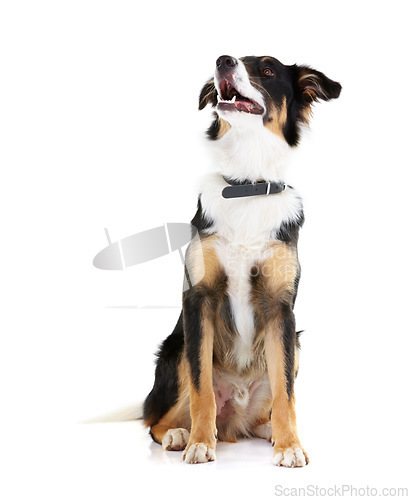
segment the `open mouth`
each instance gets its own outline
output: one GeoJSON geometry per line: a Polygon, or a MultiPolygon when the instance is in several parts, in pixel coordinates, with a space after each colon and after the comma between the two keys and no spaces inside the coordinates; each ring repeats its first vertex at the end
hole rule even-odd
{"type": "Polygon", "coordinates": [[[236,111],[259,115],[264,113],[264,109],[258,103],[240,94],[231,83],[225,79],[220,82],[220,91],[217,97],[218,101],[218,109],[226,111],[236,111]]]}

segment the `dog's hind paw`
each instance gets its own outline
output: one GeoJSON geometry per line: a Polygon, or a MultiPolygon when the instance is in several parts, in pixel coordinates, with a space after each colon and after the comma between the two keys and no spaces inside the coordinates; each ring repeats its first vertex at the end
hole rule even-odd
{"type": "Polygon", "coordinates": [[[168,450],[180,451],[185,449],[189,439],[189,433],[186,429],[180,428],[175,428],[173,429],[169,429],[164,437],[162,441],[162,445],[163,449],[168,450]]]}
{"type": "Polygon", "coordinates": [[[295,446],[291,448],[274,450],[273,464],[277,466],[282,466],[291,468],[298,467],[302,467],[307,465],[309,460],[307,455],[302,448],[298,446],[295,446]]]}
{"type": "Polygon", "coordinates": [[[185,462],[191,464],[204,463],[214,461],[216,457],[215,452],[211,447],[203,443],[198,443],[190,445],[183,453],[183,458],[185,462]]]}
{"type": "Polygon", "coordinates": [[[271,442],[272,438],[272,430],[271,423],[270,422],[263,424],[259,425],[253,429],[253,434],[257,437],[264,439],[271,442]]]}

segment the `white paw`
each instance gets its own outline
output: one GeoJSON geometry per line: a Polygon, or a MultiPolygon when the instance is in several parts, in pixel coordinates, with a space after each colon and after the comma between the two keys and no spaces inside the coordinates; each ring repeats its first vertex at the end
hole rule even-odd
{"type": "Polygon", "coordinates": [[[262,424],[254,428],[253,432],[255,436],[270,441],[272,440],[272,429],[271,424],[269,421],[268,423],[262,424]]]}
{"type": "Polygon", "coordinates": [[[164,437],[162,441],[162,445],[163,449],[168,450],[172,450],[179,451],[183,450],[186,446],[188,442],[190,433],[186,429],[180,428],[176,428],[174,429],[169,429],[164,437]]]}
{"type": "Polygon", "coordinates": [[[216,457],[214,450],[208,446],[202,443],[192,444],[187,450],[185,450],[183,454],[183,458],[186,463],[192,464],[201,463],[205,463],[210,461],[214,461],[216,457]]]}
{"type": "Polygon", "coordinates": [[[308,462],[308,458],[304,451],[299,446],[294,448],[288,448],[284,451],[279,451],[274,455],[273,460],[273,464],[277,466],[281,466],[293,468],[294,467],[301,467],[305,466],[308,462]]]}

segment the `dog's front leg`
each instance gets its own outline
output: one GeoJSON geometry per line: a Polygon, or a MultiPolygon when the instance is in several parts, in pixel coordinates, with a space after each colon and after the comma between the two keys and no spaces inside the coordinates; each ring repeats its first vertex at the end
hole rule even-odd
{"type": "Polygon", "coordinates": [[[295,467],[305,466],[308,462],[308,457],[301,445],[297,434],[294,391],[296,335],[294,315],[290,305],[282,304],[276,308],[276,316],[267,326],[265,334],[265,349],[267,365],[273,400],[271,418],[273,436],[274,454],[273,463],[278,466],[295,467]]]}
{"type": "Polygon", "coordinates": [[[188,372],[189,384],[191,427],[190,438],[183,455],[185,462],[190,463],[202,463],[215,460],[216,432],[216,403],[213,389],[212,366],[213,351],[214,325],[210,308],[210,300],[205,286],[199,284],[186,292],[183,304],[184,312],[185,352],[189,368],[188,372]]]}

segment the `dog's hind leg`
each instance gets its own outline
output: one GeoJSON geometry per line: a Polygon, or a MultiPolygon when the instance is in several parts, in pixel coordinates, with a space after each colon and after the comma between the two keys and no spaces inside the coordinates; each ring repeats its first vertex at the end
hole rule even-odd
{"type": "Polygon", "coordinates": [[[270,418],[268,421],[262,424],[260,424],[253,428],[253,435],[262,439],[265,439],[270,442],[272,441],[272,430],[270,418]]]}
{"type": "Polygon", "coordinates": [[[189,407],[189,398],[188,379],[186,375],[187,369],[185,360],[182,356],[178,369],[178,391],[176,403],[160,418],[158,422],[151,426],[150,433],[153,440],[161,445],[166,450],[172,450],[179,451],[185,449],[189,439],[189,430],[191,426],[189,407]]]}
{"type": "Polygon", "coordinates": [[[190,420],[189,413],[189,404],[188,395],[185,390],[184,393],[174,407],[173,407],[161,418],[159,422],[151,427],[150,433],[154,441],[162,445],[163,449],[168,450],[180,451],[185,449],[189,439],[190,420]]]}
{"type": "Polygon", "coordinates": [[[184,450],[188,442],[189,438],[189,431],[186,429],[178,427],[172,427],[167,424],[163,424],[159,423],[151,428],[150,432],[153,439],[157,442],[162,445],[163,449],[170,451],[170,450],[179,451],[184,450]]]}
{"type": "Polygon", "coordinates": [[[259,438],[269,440],[271,443],[272,439],[272,434],[271,419],[270,415],[271,411],[271,407],[265,411],[263,416],[258,419],[252,429],[252,435],[259,438]]]}
{"type": "Polygon", "coordinates": [[[155,383],[144,404],[144,424],[149,427],[152,439],[163,446],[167,450],[183,450],[188,442],[190,425],[188,380],[186,363],[183,353],[184,346],[183,319],[182,314],[173,332],[162,344],[158,353],[158,358],[155,373],[155,383]]]}

